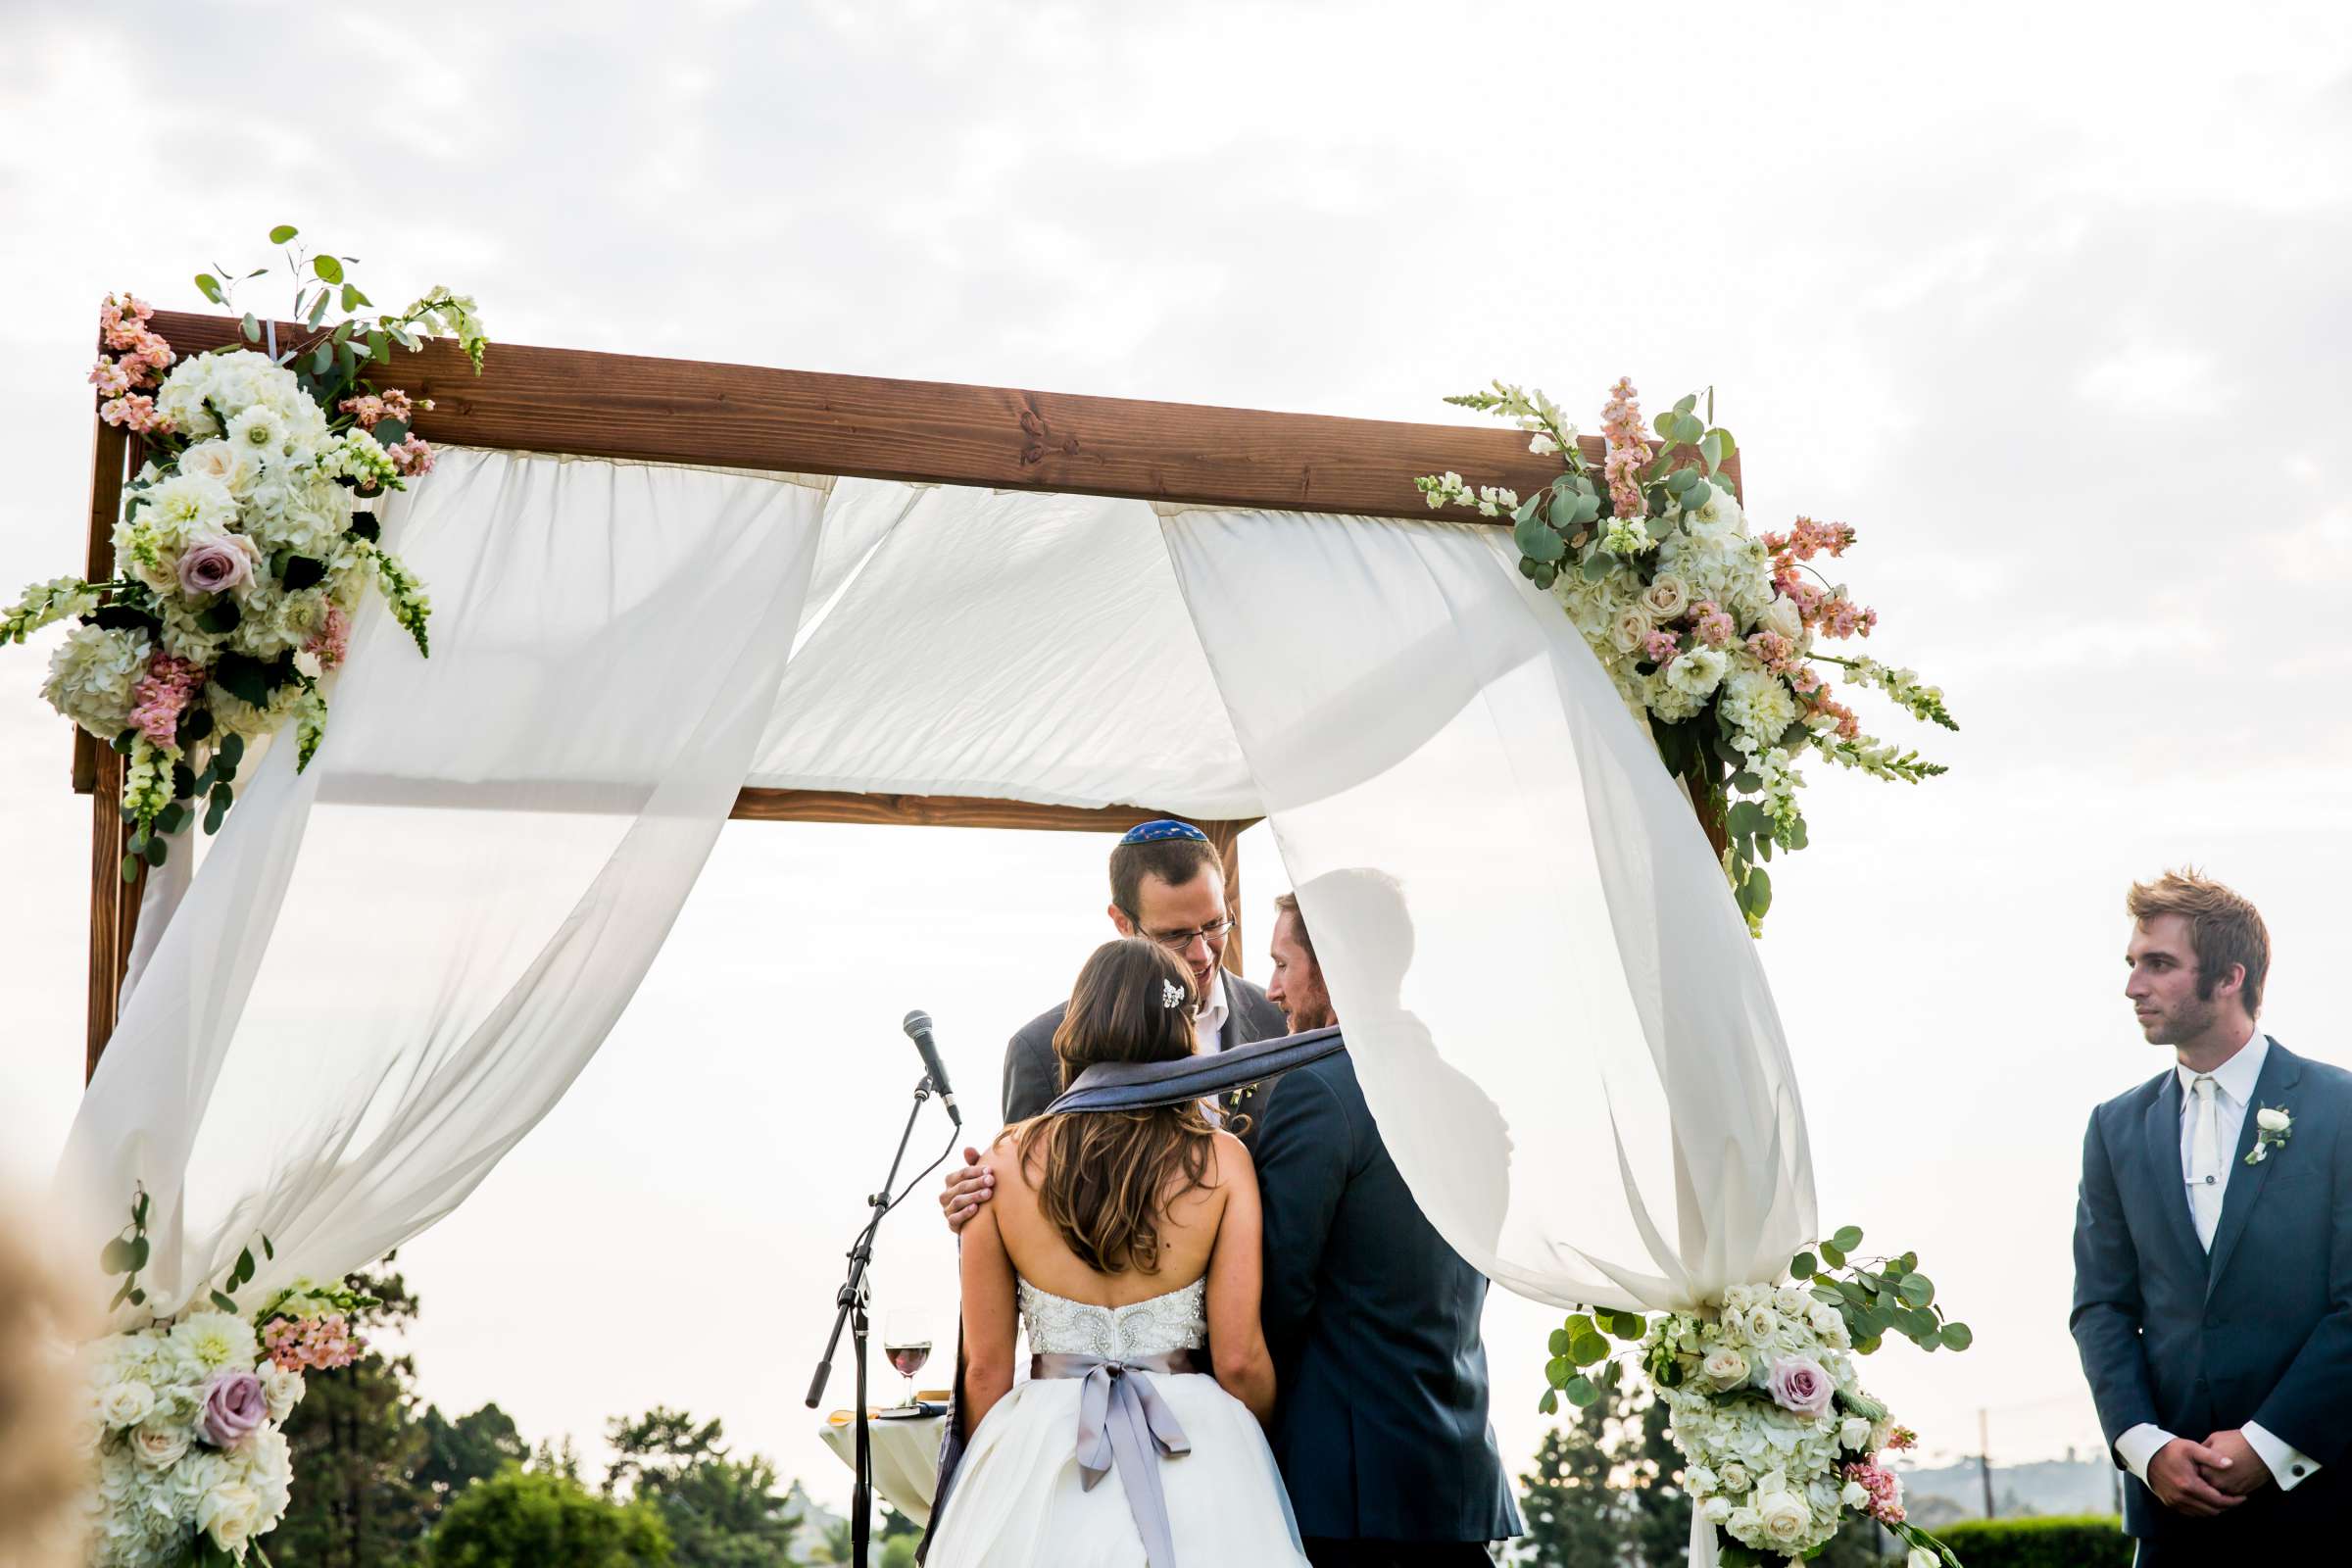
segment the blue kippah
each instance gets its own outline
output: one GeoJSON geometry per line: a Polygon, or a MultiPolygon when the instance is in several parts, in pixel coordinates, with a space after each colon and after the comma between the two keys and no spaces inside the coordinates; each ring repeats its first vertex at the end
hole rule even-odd
{"type": "Polygon", "coordinates": [[[1162,818],[1141,823],[1127,831],[1119,842],[1124,846],[1168,840],[1180,840],[1207,842],[1206,835],[1197,827],[1179,820],[1162,818]]]}

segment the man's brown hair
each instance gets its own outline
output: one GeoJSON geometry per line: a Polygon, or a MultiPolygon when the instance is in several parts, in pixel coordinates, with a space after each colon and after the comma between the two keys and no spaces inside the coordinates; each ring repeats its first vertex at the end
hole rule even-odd
{"type": "Polygon", "coordinates": [[[2250,1017],[2259,1011],[2270,959],[2270,941],[2264,921],[2253,904],[2227,886],[2204,876],[2193,867],[2168,871],[2152,882],[2132,884],[2127,900],[2128,913],[2141,927],[2162,915],[2178,915],[2187,923],[2198,968],[2199,1000],[2210,1000],[2215,986],[2232,963],[2244,965],[2241,997],[2250,1017]]]}
{"type": "Polygon", "coordinates": [[[1313,944],[1296,894],[1292,892],[1286,892],[1277,896],[1274,902],[1277,911],[1277,921],[1286,914],[1293,920],[1298,942],[1310,960],[1315,958],[1313,944]]]}
{"type": "Polygon", "coordinates": [[[1108,864],[1112,904],[1131,918],[1136,918],[1141,884],[1147,875],[1155,876],[1173,887],[1186,886],[1205,869],[1215,869],[1222,875],[1222,860],[1214,845],[1201,839],[1170,838],[1132,844],[1122,843],[1113,848],[1108,864]]]}

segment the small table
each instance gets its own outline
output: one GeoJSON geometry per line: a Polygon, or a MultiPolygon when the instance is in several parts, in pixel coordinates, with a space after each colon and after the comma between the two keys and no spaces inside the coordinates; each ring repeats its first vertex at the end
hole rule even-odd
{"type": "MultiPolygon", "coordinates": [[[[869,1446],[875,1494],[919,1527],[927,1527],[939,1476],[939,1452],[948,1417],[944,1413],[900,1419],[877,1419],[868,1412],[869,1446]]],[[[836,1410],[819,1427],[819,1437],[854,1471],[856,1437],[849,1410],[836,1410]]]]}

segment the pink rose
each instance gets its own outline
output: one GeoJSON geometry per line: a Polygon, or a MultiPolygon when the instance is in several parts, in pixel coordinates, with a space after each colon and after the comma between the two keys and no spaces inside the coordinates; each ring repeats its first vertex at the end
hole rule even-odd
{"type": "Polygon", "coordinates": [[[1774,1361],[1770,1367],[1767,1387],[1775,1401],[1785,1409],[1807,1416],[1819,1416],[1831,1406],[1835,1390],[1829,1375],[1817,1362],[1808,1357],[1790,1356],[1774,1361]]]}
{"type": "Polygon", "coordinates": [[[182,554],[177,564],[177,577],[183,591],[193,596],[234,589],[249,581],[258,561],[258,550],[247,536],[232,534],[196,539],[182,554]]]}
{"type": "Polygon", "coordinates": [[[262,1379],[251,1371],[220,1371],[206,1385],[202,1396],[200,1426],[207,1441],[219,1448],[233,1447],[263,1426],[268,1418],[268,1397],[262,1379]]]}

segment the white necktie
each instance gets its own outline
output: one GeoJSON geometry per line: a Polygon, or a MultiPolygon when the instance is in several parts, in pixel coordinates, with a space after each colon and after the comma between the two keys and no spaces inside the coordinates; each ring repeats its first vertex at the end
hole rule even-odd
{"type": "Polygon", "coordinates": [[[2222,1169],[2218,1126],[2217,1086],[2211,1075],[2198,1075],[2191,1085],[2195,1101],[2188,1181],[2193,1220],[2202,1247],[2210,1250],[2222,1211],[2224,1191],[2220,1181],[2222,1169]]]}

